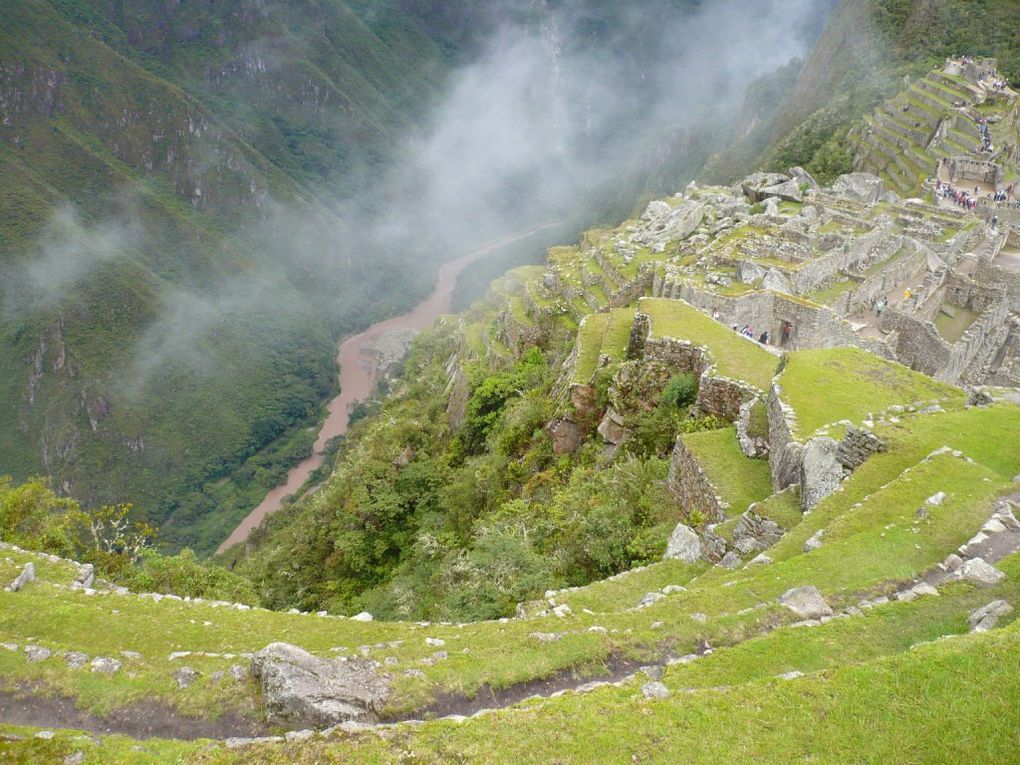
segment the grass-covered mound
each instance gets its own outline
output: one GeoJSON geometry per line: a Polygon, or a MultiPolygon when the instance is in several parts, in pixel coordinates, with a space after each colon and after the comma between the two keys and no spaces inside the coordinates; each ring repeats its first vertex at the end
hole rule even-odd
{"type": "Polygon", "coordinates": [[[854,347],[841,347],[791,352],[778,381],[783,389],[783,400],[795,410],[799,434],[808,435],[820,427],[846,419],[857,424],[872,414],[877,415],[892,406],[928,405],[938,403],[945,407],[961,406],[966,398],[961,390],[911,370],[899,363],[886,360],[854,347]]]}
{"type": "Polygon", "coordinates": [[[751,459],[744,455],[737,440],[735,428],[724,428],[716,430],[685,434],[680,437],[710,481],[718,490],[723,499],[730,504],[730,514],[738,515],[746,510],[750,504],[763,500],[772,493],[769,467],[767,461],[751,459]]]}
{"type": "Polygon", "coordinates": [[[697,345],[706,347],[712,354],[721,375],[747,382],[763,390],[767,390],[778,365],[778,358],[765,350],[755,342],[733,331],[682,301],[657,298],[641,298],[637,309],[651,317],[652,337],[667,337],[689,341],[697,345]]]}

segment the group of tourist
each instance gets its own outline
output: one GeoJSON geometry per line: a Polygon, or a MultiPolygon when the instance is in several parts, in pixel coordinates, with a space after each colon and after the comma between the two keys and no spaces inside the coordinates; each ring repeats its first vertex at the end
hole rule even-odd
{"type": "MultiPolygon", "coordinates": [[[[753,340],[755,339],[755,332],[753,327],[749,325],[745,325],[738,330],[737,324],[732,325],[732,329],[740,334],[753,340]]],[[[763,331],[758,336],[756,341],[765,346],[769,343],[770,336],[768,331],[763,331]]]]}
{"type": "Polygon", "coordinates": [[[981,117],[977,121],[981,134],[982,140],[981,152],[989,152],[993,151],[992,139],[987,118],[981,117]]]}
{"type": "Polygon", "coordinates": [[[967,191],[959,190],[950,184],[937,179],[936,182],[935,192],[936,196],[941,196],[943,199],[950,200],[958,206],[969,211],[973,211],[977,205],[977,196],[979,193],[979,188],[975,187],[973,196],[967,191]]]}

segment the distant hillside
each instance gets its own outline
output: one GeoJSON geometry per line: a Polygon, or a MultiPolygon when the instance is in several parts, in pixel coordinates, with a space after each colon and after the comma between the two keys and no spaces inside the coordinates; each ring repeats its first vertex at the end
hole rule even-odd
{"type": "Polygon", "coordinates": [[[710,163],[707,176],[714,180],[733,180],[747,170],[748,164],[780,171],[797,164],[804,167],[825,182],[850,169],[853,157],[845,138],[855,124],[901,86],[904,77],[919,77],[951,55],[997,56],[1001,73],[1015,81],[1020,80],[1020,4],[1009,0],[840,0],[811,55],[807,57],[794,80],[788,70],[762,80],[750,93],[733,144],[710,163]]]}
{"type": "Polygon", "coordinates": [[[268,10],[263,3],[28,2],[6,5],[0,19],[0,168],[6,189],[0,200],[0,265],[4,270],[0,332],[0,473],[53,475],[58,487],[90,503],[131,499],[159,524],[175,513],[170,541],[200,543],[192,533],[174,533],[211,509],[247,505],[276,480],[285,462],[311,446],[301,426],[311,424],[333,383],[332,339],[347,327],[410,299],[413,283],[386,279],[387,259],[336,258],[338,221],[329,210],[390,154],[395,137],[430,101],[447,71],[443,52],[412,19],[378,4],[288,3],[268,10]],[[233,483],[210,492],[207,483],[232,477],[233,483]]]}

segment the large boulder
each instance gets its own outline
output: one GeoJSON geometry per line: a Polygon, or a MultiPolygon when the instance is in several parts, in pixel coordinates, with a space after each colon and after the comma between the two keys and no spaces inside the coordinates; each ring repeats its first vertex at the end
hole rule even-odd
{"type": "Polygon", "coordinates": [[[804,448],[800,472],[801,496],[801,504],[804,511],[814,508],[819,502],[838,488],[844,476],[844,470],[839,458],[837,441],[827,437],[812,438],[804,448]]]}
{"type": "Polygon", "coordinates": [[[803,619],[817,619],[824,616],[831,616],[833,612],[822,596],[819,590],[815,586],[806,585],[791,589],[782,594],[778,599],[779,604],[784,606],[803,619]]]}
{"type": "Polygon", "coordinates": [[[701,540],[695,531],[681,522],[675,528],[668,541],[664,559],[674,559],[689,563],[696,563],[701,559],[702,549],[701,540]]]}
{"type": "Polygon", "coordinates": [[[762,288],[768,291],[791,295],[795,293],[795,289],[786,275],[781,271],[775,268],[769,268],[763,277],[762,288]]]}
{"type": "Polygon", "coordinates": [[[769,548],[781,539],[785,530],[777,523],[771,519],[760,516],[751,509],[743,513],[733,531],[732,536],[735,547],[744,554],[769,548]]]}
{"type": "Polygon", "coordinates": [[[377,720],[377,711],[391,693],[386,679],[377,675],[372,662],[363,659],[333,660],[320,659],[295,646],[284,643],[272,643],[254,656],[252,663],[252,674],[261,683],[267,716],[271,723],[317,727],[328,727],[346,721],[371,722],[377,720]]]}
{"type": "Polygon", "coordinates": [[[980,585],[988,586],[996,584],[1005,579],[1005,574],[994,566],[988,563],[982,558],[978,557],[964,562],[962,566],[959,570],[960,576],[964,579],[980,585]]]}
{"type": "Polygon", "coordinates": [[[884,192],[884,181],[877,176],[867,173],[851,173],[839,176],[830,189],[834,193],[849,197],[853,200],[867,204],[874,204],[880,201],[884,192]]]}
{"type": "Polygon", "coordinates": [[[783,174],[777,173],[756,172],[740,182],[740,188],[749,201],[754,203],[763,201],[768,195],[762,192],[766,189],[771,188],[785,183],[790,180],[789,176],[783,174]]]}
{"type": "Polygon", "coordinates": [[[763,198],[772,197],[777,197],[781,200],[800,203],[804,198],[799,185],[795,180],[790,180],[771,186],[765,187],[758,192],[759,196],[763,198]]]}
{"type": "Polygon", "coordinates": [[[646,230],[636,237],[635,241],[650,245],[661,244],[684,239],[692,233],[701,223],[705,216],[706,209],[704,204],[693,201],[687,201],[663,213],[661,207],[652,208],[651,204],[645,214],[650,216],[646,230]]]}

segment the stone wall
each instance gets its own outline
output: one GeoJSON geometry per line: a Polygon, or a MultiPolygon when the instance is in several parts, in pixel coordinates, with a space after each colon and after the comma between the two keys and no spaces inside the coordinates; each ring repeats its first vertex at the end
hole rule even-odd
{"type": "Polygon", "coordinates": [[[794,484],[799,483],[803,449],[802,445],[793,440],[796,427],[796,418],[791,408],[781,401],[782,389],[778,382],[773,382],[766,401],[769,430],[769,460],[773,491],[780,491],[794,484]]]}
{"type": "Polygon", "coordinates": [[[981,259],[974,271],[973,276],[974,282],[1002,289],[1012,311],[1020,311],[1020,272],[1012,271],[996,266],[991,261],[981,259]]]}
{"type": "Polygon", "coordinates": [[[947,277],[945,285],[945,301],[952,305],[981,313],[1002,301],[1004,297],[1004,292],[1002,288],[995,285],[976,281],[964,275],[951,273],[947,277]]]}
{"type": "Polygon", "coordinates": [[[955,184],[967,181],[998,185],[1003,176],[1003,168],[996,163],[978,160],[962,155],[956,155],[945,160],[944,166],[948,169],[950,181],[955,184]]]}
{"type": "Polygon", "coordinates": [[[678,438],[671,455],[667,484],[667,488],[687,513],[694,509],[701,512],[708,523],[716,523],[724,521],[729,504],[723,500],[693,455],[684,443],[682,438],[678,438]]]}
{"type": "Polygon", "coordinates": [[[894,332],[895,356],[899,362],[912,369],[933,376],[948,365],[950,357],[950,346],[941,336],[933,324],[889,307],[882,316],[881,328],[883,332],[894,332]]]}
{"type": "Polygon", "coordinates": [[[847,433],[839,443],[837,450],[837,456],[841,464],[849,470],[854,470],[874,454],[885,451],[887,448],[885,443],[871,432],[851,425],[847,428],[847,433]]]}
{"type": "Polygon", "coordinates": [[[870,276],[865,277],[857,286],[845,293],[832,307],[841,315],[848,315],[862,308],[870,309],[879,297],[883,296],[913,276],[924,272],[927,265],[927,259],[922,251],[916,250],[887,267],[870,276]]]}
{"type": "Polygon", "coordinates": [[[975,361],[991,355],[992,351],[1004,342],[1008,331],[1006,322],[1009,312],[1009,302],[1004,297],[998,303],[986,309],[956,343],[950,344],[940,334],[932,323],[903,313],[895,309],[889,309],[883,317],[882,330],[895,332],[896,359],[910,368],[949,383],[956,383],[965,379],[970,382],[980,382],[974,379],[975,361]]]}
{"type": "Polygon", "coordinates": [[[753,401],[760,392],[745,383],[714,375],[714,366],[708,369],[701,375],[698,393],[695,406],[705,414],[712,415],[734,422],[739,419],[741,406],[746,402],[753,401]]]}

